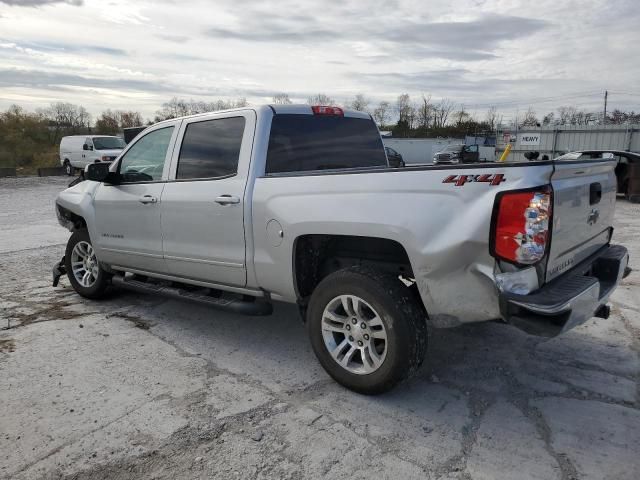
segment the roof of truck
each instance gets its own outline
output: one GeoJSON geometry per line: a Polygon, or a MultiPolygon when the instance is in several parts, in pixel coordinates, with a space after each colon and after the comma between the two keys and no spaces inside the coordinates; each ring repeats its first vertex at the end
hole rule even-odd
{"type": "MultiPolygon", "coordinates": [[[[251,110],[258,112],[268,113],[270,111],[276,114],[304,114],[313,115],[312,106],[305,104],[260,104],[262,105],[249,106],[202,113],[168,119],[157,123],[158,124],[175,120],[189,119],[211,114],[238,112],[242,111],[251,110]]],[[[341,109],[345,117],[356,118],[371,119],[370,113],[337,107],[341,109]]]]}

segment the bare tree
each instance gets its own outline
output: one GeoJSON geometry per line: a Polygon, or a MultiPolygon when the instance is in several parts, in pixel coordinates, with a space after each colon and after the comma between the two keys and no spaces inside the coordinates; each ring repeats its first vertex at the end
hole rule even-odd
{"type": "Polygon", "coordinates": [[[356,94],[354,100],[348,105],[354,110],[367,112],[369,104],[370,104],[370,100],[366,98],[363,94],[356,94]]]}
{"type": "Polygon", "coordinates": [[[461,109],[455,113],[455,121],[458,126],[460,126],[468,122],[472,119],[470,114],[466,111],[464,110],[464,106],[465,105],[461,104],[461,109]]]}
{"type": "Polygon", "coordinates": [[[443,98],[439,103],[435,105],[434,113],[434,127],[439,128],[444,127],[447,123],[450,115],[454,108],[455,104],[450,99],[443,98]]]}
{"type": "Polygon", "coordinates": [[[522,122],[521,121],[521,126],[537,126],[539,123],[538,119],[534,110],[534,109],[530,106],[525,113],[522,122]]]}
{"type": "Polygon", "coordinates": [[[570,106],[562,106],[557,109],[558,115],[558,125],[568,125],[575,121],[577,111],[576,107],[570,106]]]}
{"type": "Polygon", "coordinates": [[[126,128],[142,126],[143,124],[142,116],[140,112],[132,111],[113,111],[109,109],[102,112],[95,124],[96,132],[102,134],[114,135],[126,128]]]}
{"type": "Polygon", "coordinates": [[[373,116],[374,119],[380,127],[381,126],[386,125],[389,120],[390,104],[386,101],[381,101],[378,106],[374,109],[373,116]]]}
{"type": "Polygon", "coordinates": [[[311,105],[337,106],[337,102],[333,99],[327,95],[322,93],[312,96],[308,97],[307,104],[311,105]]]}
{"type": "Polygon", "coordinates": [[[54,102],[47,108],[38,111],[38,113],[50,126],[50,132],[49,139],[52,144],[56,144],[63,134],[83,133],[88,132],[91,122],[91,116],[84,107],[64,102],[54,102]]]}
{"type": "Polygon", "coordinates": [[[417,110],[418,120],[418,125],[422,128],[427,129],[431,124],[434,114],[434,107],[431,103],[431,96],[426,97],[423,93],[422,100],[417,110]]]}
{"type": "Polygon", "coordinates": [[[488,109],[486,114],[485,116],[485,120],[490,131],[494,131],[497,128],[498,124],[498,116],[497,109],[494,105],[488,109]]]}
{"type": "Polygon", "coordinates": [[[235,100],[218,100],[210,102],[192,100],[187,100],[174,97],[168,102],[162,104],[162,108],[156,112],[155,122],[183,116],[235,108],[247,107],[248,103],[246,98],[242,97],[235,100]]]}
{"type": "Polygon", "coordinates": [[[542,125],[546,126],[551,125],[554,123],[554,112],[549,112],[543,117],[542,121],[542,125]]]}
{"type": "Polygon", "coordinates": [[[288,94],[286,93],[278,93],[273,96],[272,101],[273,104],[291,104],[293,103],[290,99],[288,94]]]}
{"type": "Polygon", "coordinates": [[[406,122],[409,124],[411,113],[412,106],[411,101],[409,94],[405,94],[398,95],[396,102],[396,109],[398,114],[399,122],[406,122]]]}

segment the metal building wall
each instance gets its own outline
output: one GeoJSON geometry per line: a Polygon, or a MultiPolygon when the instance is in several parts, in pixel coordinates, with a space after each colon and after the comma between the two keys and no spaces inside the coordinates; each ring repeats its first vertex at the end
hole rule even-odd
{"type": "Polygon", "coordinates": [[[508,143],[507,134],[511,140],[512,149],[507,161],[527,161],[523,154],[530,151],[539,151],[541,157],[546,154],[551,158],[570,151],[594,149],[611,149],[640,152],[640,125],[595,125],[591,126],[526,127],[515,129],[504,129],[498,130],[496,156],[500,156],[508,143]],[[523,137],[530,136],[540,135],[538,145],[524,144],[523,137]]]}

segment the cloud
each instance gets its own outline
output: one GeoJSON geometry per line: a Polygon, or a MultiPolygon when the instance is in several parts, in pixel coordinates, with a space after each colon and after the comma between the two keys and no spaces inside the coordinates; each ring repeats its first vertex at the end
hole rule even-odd
{"type": "Polygon", "coordinates": [[[76,43],[65,43],[49,41],[45,41],[41,42],[23,42],[15,45],[15,46],[42,51],[51,51],[67,53],[84,52],[89,52],[100,53],[113,56],[126,56],[127,52],[123,49],[99,45],[76,43]]]}
{"type": "Polygon", "coordinates": [[[272,14],[248,15],[234,27],[218,26],[208,28],[204,33],[210,37],[250,42],[318,44],[318,42],[351,42],[355,45],[360,45],[364,39],[379,52],[375,55],[357,54],[366,58],[387,56],[391,55],[414,58],[443,58],[465,61],[484,60],[499,57],[498,49],[500,44],[536,33],[550,25],[547,21],[510,15],[484,15],[472,20],[439,22],[396,20],[375,19],[369,22],[366,17],[357,27],[338,24],[333,28],[327,28],[328,23],[310,16],[297,16],[294,22],[291,17],[272,14]]]}
{"type": "Polygon", "coordinates": [[[159,38],[170,42],[177,43],[184,43],[188,41],[190,37],[182,35],[164,34],[156,34],[155,36],[159,38]]]}
{"type": "Polygon", "coordinates": [[[88,77],[75,74],[69,74],[36,70],[24,70],[4,69],[0,71],[0,86],[17,86],[35,88],[50,88],[54,86],[75,86],[117,89],[136,90],[148,92],[170,92],[176,90],[163,82],[156,82],[148,80],[125,79],[109,78],[108,76],[99,78],[88,77]]]}
{"type": "Polygon", "coordinates": [[[6,4],[10,6],[37,7],[45,5],[55,4],[62,3],[71,5],[76,6],[82,6],[85,0],[0,0],[0,4],[6,4]]]}

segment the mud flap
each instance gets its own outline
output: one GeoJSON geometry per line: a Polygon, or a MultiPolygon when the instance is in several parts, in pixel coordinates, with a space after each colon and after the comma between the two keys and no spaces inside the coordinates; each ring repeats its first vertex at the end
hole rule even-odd
{"type": "Polygon", "coordinates": [[[56,263],[53,268],[52,272],[53,280],[52,285],[53,287],[57,287],[59,282],[60,277],[66,273],[65,263],[65,259],[64,255],[60,261],[60,262],[56,263]]]}

